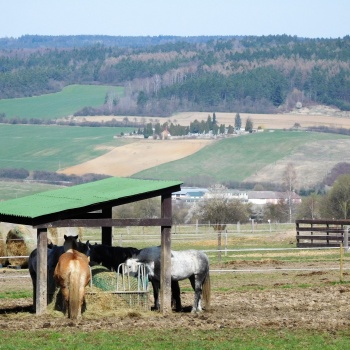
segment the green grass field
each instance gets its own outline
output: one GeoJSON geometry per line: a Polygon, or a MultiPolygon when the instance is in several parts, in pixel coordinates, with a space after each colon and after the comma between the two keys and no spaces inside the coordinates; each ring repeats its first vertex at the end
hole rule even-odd
{"type": "Polygon", "coordinates": [[[84,107],[97,107],[103,105],[107,93],[111,91],[119,95],[122,95],[124,91],[122,87],[110,86],[84,85],[71,85],[64,88],[60,92],[27,98],[6,99],[0,100],[0,113],[5,113],[7,118],[14,118],[12,117],[44,119],[46,120],[53,119],[62,118],[73,114],[84,107]]]}
{"type": "Polygon", "coordinates": [[[134,175],[134,177],[141,178],[176,179],[188,179],[206,176],[217,182],[223,182],[231,180],[236,181],[241,181],[258,171],[266,165],[271,164],[288,156],[306,144],[311,142],[323,140],[332,140],[344,138],[348,139],[350,137],[333,134],[314,133],[306,132],[294,132],[276,131],[248,135],[243,137],[229,138],[219,141],[212,145],[206,147],[194,154],[185,158],[145,170],[134,175]]]}
{"type": "Polygon", "coordinates": [[[349,343],[349,332],[342,331],[330,333],[326,332],[315,332],[310,330],[298,331],[286,329],[282,330],[262,330],[253,328],[245,329],[220,329],[209,331],[202,330],[172,329],[149,329],[142,331],[137,328],[131,328],[127,331],[118,331],[118,325],[112,330],[98,330],[86,332],[80,330],[78,326],[70,325],[58,332],[49,329],[20,332],[13,330],[0,331],[2,342],[0,349],[14,350],[31,349],[51,350],[58,349],[79,349],[90,350],[103,349],[138,350],[178,349],[185,350],[210,349],[225,350],[229,349],[242,350],[259,350],[272,349],[279,350],[283,349],[308,350],[348,349],[349,343]]]}
{"type": "MultiPolygon", "coordinates": [[[[192,178],[209,177],[213,183],[218,182],[241,181],[258,171],[265,166],[278,161],[303,148],[308,143],[324,140],[349,139],[347,136],[333,134],[277,131],[272,133],[268,132],[240,137],[224,139],[213,144],[186,158],[154,167],[133,175],[136,178],[174,179],[188,181],[192,178]]],[[[17,125],[0,124],[0,168],[23,168],[29,170],[38,170],[55,171],[93,159],[107,152],[110,148],[124,145],[133,141],[129,139],[113,138],[114,134],[119,136],[121,132],[130,132],[133,128],[79,127],[17,125]]],[[[30,191],[28,184],[14,183],[15,192],[8,189],[12,186],[8,182],[0,186],[1,197],[7,199],[25,193],[31,194],[39,191],[30,191]]]]}
{"type": "Polygon", "coordinates": [[[113,136],[118,135],[122,132],[132,131],[132,128],[82,127],[48,126],[22,125],[16,125],[0,124],[0,163],[1,168],[24,168],[30,170],[37,170],[56,171],[63,168],[81,163],[99,156],[107,152],[109,147],[116,147],[131,142],[125,139],[114,139],[113,136]]]}

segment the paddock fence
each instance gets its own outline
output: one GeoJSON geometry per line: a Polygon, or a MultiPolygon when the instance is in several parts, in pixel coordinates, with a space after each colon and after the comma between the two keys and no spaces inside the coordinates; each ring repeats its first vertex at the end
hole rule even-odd
{"type": "MultiPolygon", "coordinates": [[[[210,225],[174,225],[172,235],[172,249],[176,250],[189,249],[203,250],[208,255],[210,262],[213,287],[219,289],[224,287],[233,290],[239,285],[252,286],[262,286],[289,285],[295,283],[304,284],[310,278],[317,279],[317,283],[333,283],[350,280],[350,254],[345,240],[340,241],[339,246],[307,246],[301,247],[297,246],[297,239],[296,224],[259,224],[251,223],[247,225],[227,224],[225,230],[216,233],[210,225]]],[[[142,247],[160,245],[160,233],[147,227],[121,227],[113,230],[114,245],[142,247]]],[[[28,269],[10,265],[0,269],[0,293],[24,291],[30,296],[32,291],[32,285],[28,269]]],[[[100,231],[87,229],[83,234],[82,241],[90,240],[91,244],[100,243],[100,231]]],[[[20,258],[17,256],[6,256],[1,254],[0,261],[20,258]]],[[[144,290],[140,294],[138,290],[134,294],[144,300],[144,290]]],[[[191,290],[190,285],[185,285],[185,290],[191,290]]],[[[20,256],[22,258],[28,258],[28,256],[20,256]]],[[[113,288],[119,288],[116,284],[113,288]]],[[[149,303],[145,302],[146,308],[149,303]]]]}
{"type": "Polygon", "coordinates": [[[350,220],[296,220],[296,237],[297,247],[339,247],[341,244],[348,247],[348,234],[350,226],[350,220]]]}

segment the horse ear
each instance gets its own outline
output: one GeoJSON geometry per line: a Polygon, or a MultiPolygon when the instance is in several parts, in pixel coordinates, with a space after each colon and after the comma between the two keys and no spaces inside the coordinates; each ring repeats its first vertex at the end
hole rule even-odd
{"type": "Polygon", "coordinates": [[[76,239],[77,240],[79,236],[77,235],[73,237],[76,239]]]}
{"type": "Polygon", "coordinates": [[[67,238],[67,236],[65,234],[64,237],[65,241],[67,238]]]}

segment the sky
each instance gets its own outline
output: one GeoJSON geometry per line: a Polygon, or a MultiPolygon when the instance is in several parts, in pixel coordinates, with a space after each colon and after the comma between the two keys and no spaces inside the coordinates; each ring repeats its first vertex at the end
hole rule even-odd
{"type": "Polygon", "coordinates": [[[37,35],[100,35],[123,36],[148,36],[171,35],[179,36],[246,35],[279,35],[283,34],[311,38],[334,38],[343,37],[350,34],[350,0],[0,0],[0,38],[11,37],[16,38],[26,34],[37,35]]]}

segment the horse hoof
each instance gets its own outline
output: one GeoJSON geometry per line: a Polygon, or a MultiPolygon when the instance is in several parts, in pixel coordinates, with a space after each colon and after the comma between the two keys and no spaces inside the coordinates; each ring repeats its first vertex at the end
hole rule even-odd
{"type": "Polygon", "coordinates": [[[193,314],[198,314],[203,312],[203,310],[199,309],[192,309],[191,312],[193,314]]]}

